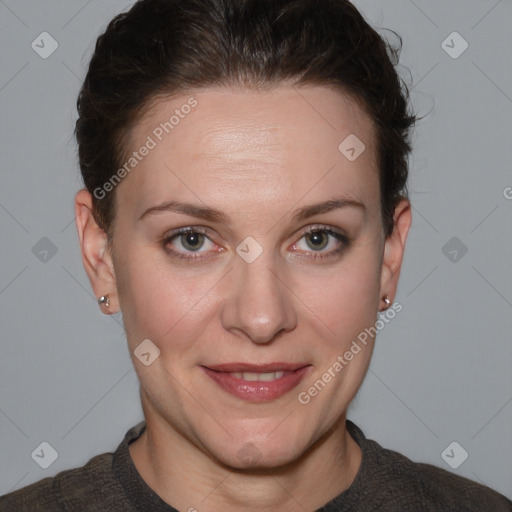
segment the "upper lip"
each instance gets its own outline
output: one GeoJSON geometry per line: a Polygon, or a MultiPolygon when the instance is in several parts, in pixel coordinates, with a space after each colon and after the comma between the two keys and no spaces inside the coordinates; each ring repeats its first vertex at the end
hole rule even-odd
{"type": "Polygon", "coordinates": [[[252,364],[240,362],[234,362],[230,363],[226,363],[217,365],[202,365],[205,367],[212,370],[220,372],[242,372],[263,373],[281,371],[293,371],[311,365],[308,363],[292,363],[276,362],[257,364],[252,364]]]}

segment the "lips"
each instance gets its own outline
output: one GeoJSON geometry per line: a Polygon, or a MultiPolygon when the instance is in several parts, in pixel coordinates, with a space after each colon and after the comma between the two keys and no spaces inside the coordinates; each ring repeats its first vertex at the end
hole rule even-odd
{"type": "Polygon", "coordinates": [[[290,363],[276,362],[263,364],[233,363],[205,366],[200,367],[217,385],[225,391],[241,399],[253,402],[260,402],[274,400],[289,392],[299,384],[312,367],[306,363],[290,363]]]}

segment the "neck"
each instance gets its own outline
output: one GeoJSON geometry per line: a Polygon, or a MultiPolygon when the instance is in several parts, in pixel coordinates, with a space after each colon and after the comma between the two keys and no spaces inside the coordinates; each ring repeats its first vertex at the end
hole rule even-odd
{"type": "Polygon", "coordinates": [[[178,510],[220,512],[230,511],[259,512],[294,512],[298,510],[317,510],[340,494],[351,485],[360,467],[362,456],[360,448],[346,430],[345,415],[321,438],[296,460],[283,466],[242,470],[226,466],[198,447],[158,416],[146,415],[146,430],[137,440],[129,445],[130,455],[138,471],[146,483],[166,502],[178,510]]]}

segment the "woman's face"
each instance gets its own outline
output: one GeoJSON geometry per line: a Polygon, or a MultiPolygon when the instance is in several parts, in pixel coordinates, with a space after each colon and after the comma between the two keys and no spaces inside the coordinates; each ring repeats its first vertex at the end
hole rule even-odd
{"type": "MultiPolygon", "coordinates": [[[[330,429],[343,415],[363,380],[374,345],[370,336],[356,353],[353,343],[364,330],[375,325],[383,294],[393,299],[409,222],[402,220],[400,232],[386,240],[382,231],[375,138],[372,122],[349,97],[326,87],[312,86],[298,89],[282,86],[270,92],[210,88],[159,101],[134,129],[129,143],[137,162],[115,190],[117,208],[113,241],[114,303],[119,299],[131,354],[140,382],[144,411],[156,422],[165,422],[200,449],[234,468],[249,465],[275,466],[294,460],[330,429]],[[334,208],[310,208],[328,201],[342,201],[334,208]],[[343,357],[352,348],[353,358],[343,357]],[[193,233],[177,233],[189,227],[193,233]],[[164,207],[174,202],[182,206],[164,207]]],[[[99,295],[106,290],[97,284],[99,295]]]]}

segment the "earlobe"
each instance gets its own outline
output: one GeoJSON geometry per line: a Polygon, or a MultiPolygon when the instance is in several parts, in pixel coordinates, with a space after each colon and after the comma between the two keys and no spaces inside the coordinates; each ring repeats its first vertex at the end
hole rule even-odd
{"type": "Polygon", "coordinates": [[[394,228],[392,234],[385,240],[383,260],[381,270],[381,280],[380,295],[390,296],[391,302],[394,301],[406,244],[407,236],[412,222],[411,207],[409,200],[403,198],[395,209],[394,218],[394,228]]]}
{"type": "Polygon", "coordinates": [[[106,299],[99,303],[103,313],[110,314],[117,312],[119,307],[118,302],[115,276],[109,241],[106,233],[97,223],[93,215],[92,202],[92,196],[86,189],[82,189],[75,195],[75,218],[82,256],[83,265],[91,283],[97,301],[102,297],[108,297],[108,308],[106,299]]]}

